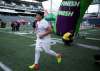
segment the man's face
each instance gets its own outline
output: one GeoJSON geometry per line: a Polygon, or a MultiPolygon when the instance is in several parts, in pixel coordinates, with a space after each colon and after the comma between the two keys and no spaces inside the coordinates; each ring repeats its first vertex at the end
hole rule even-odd
{"type": "Polygon", "coordinates": [[[36,14],[36,20],[39,21],[42,19],[42,16],[38,14],[36,14]]]}

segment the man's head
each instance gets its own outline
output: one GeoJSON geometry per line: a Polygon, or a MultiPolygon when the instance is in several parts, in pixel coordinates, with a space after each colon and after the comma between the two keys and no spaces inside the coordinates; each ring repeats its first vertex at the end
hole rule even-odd
{"type": "Polygon", "coordinates": [[[36,16],[36,20],[40,21],[40,20],[44,18],[44,12],[38,11],[40,12],[37,12],[36,16]]]}

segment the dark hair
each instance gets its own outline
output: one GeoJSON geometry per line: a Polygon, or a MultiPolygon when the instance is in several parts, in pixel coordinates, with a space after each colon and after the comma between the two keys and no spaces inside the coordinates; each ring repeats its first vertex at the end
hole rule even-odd
{"type": "Polygon", "coordinates": [[[44,17],[44,12],[39,11],[35,14],[38,14],[43,17],[42,18],[44,17]]]}

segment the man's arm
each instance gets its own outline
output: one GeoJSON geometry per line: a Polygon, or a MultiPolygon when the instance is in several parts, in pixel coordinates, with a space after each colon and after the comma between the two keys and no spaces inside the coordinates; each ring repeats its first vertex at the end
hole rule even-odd
{"type": "Polygon", "coordinates": [[[38,34],[40,35],[40,38],[42,38],[51,33],[52,31],[51,25],[49,25],[46,29],[46,31],[42,33],[38,34]]]}
{"type": "Polygon", "coordinates": [[[36,25],[37,21],[36,19],[33,23],[32,28],[33,26],[33,32],[36,32],[36,25]]]}

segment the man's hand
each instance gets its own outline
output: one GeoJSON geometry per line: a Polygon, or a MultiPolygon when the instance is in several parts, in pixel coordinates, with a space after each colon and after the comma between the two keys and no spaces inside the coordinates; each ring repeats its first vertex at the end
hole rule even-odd
{"type": "Polygon", "coordinates": [[[44,37],[44,33],[40,33],[39,36],[40,40],[41,39],[44,37]]]}

